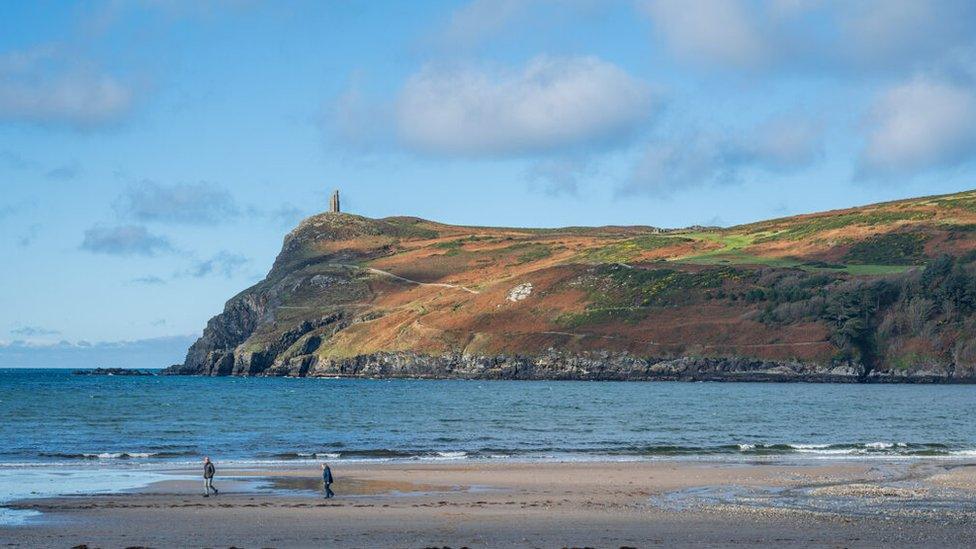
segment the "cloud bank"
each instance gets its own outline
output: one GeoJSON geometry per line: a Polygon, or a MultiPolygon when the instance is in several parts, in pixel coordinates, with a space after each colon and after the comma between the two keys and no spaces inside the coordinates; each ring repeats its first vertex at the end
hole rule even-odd
{"type": "Polygon", "coordinates": [[[35,344],[22,341],[15,341],[8,343],[0,343],[0,362],[6,367],[64,367],[81,368],[104,367],[161,368],[181,361],[196,337],[188,336],[170,336],[140,340],[90,343],[82,341],[76,342],[63,341],[53,344],[35,344]]]}

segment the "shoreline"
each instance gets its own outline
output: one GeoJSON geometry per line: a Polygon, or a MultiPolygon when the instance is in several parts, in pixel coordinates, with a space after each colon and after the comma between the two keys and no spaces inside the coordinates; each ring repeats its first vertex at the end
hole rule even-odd
{"type": "MultiPolygon", "coordinates": [[[[490,375],[485,376],[393,374],[379,375],[348,373],[308,373],[302,374],[281,370],[250,374],[244,373],[188,372],[179,364],[166,367],[141,368],[135,367],[122,367],[116,369],[141,373],[132,374],[90,373],[103,368],[94,367],[54,366],[41,368],[31,367],[5,367],[0,370],[49,370],[70,372],[75,375],[99,377],[126,377],[263,378],[382,381],[397,380],[405,381],[538,382],[606,382],[629,383],[736,383],[837,385],[932,385],[941,386],[964,385],[976,385],[976,377],[957,377],[942,373],[926,370],[900,372],[884,371],[873,372],[864,378],[848,371],[841,372],[835,368],[812,364],[819,372],[794,374],[768,371],[715,372],[704,375],[644,374],[633,377],[621,377],[617,376],[595,377],[584,375],[576,377],[509,377],[490,375]]],[[[765,360],[760,363],[771,364],[776,368],[807,364],[765,360]]],[[[754,360],[747,357],[731,357],[726,359],[708,359],[733,361],[754,360]]],[[[360,355],[355,359],[372,359],[375,355],[360,355]]],[[[500,355],[493,357],[478,357],[508,360],[507,356],[500,355]]],[[[697,360],[703,357],[684,357],[676,360],[697,360]]],[[[510,357],[517,360],[525,357],[510,357]]]]}
{"type": "MultiPolygon", "coordinates": [[[[296,458],[220,458],[223,468],[238,471],[269,471],[302,469],[324,463],[369,468],[375,466],[386,467],[437,466],[544,466],[640,464],[670,464],[720,466],[779,466],[798,467],[860,464],[866,466],[902,463],[935,463],[951,466],[973,462],[976,458],[976,451],[968,450],[950,454],[928,455],[878,453],[850,454],[826,454],[806,453],[784,454],[688,454],[660,455],[614,454],[527,456],[479,456],[475,455],[438,457],[424,456],[400,457],[338,457],[334,454],[319,454],[296,458]]],[[[100,458],[69,459],[58,461],[34,461],[0,462],[0,471],[59,470],[93,472],[104,470],[166,474],[174,472],[195,471],[202,457],[182,460],[141,458],[106,457],[100,458]]],[[[464,452],[444,452],[450,454],[464,452]]]]}
{"type": "Polygon", "coordinates": [[[972,521],[976,519],[976,461],[920,459],[905,461],[825,461],[800,464],[674,460],[563,462],[472,461],[396,463],[330,462],[336,479],[336,499],[323,500],[318,469],[311,464],[254,468],[223,467],[217,460],[219,497],[202,498],[198,468],[157,468],[159,477],[141,487],[116,491],[18,500],[4,504],[11,509],[41,513],[40,517],[18,526],[0,526],[0,538],[13,547],[71,546],[81,544],[117,546],[148,545],[163,547],[192,545],[303,546],[420,546],[577,545],[608,546],[761,544],[782,540],[782,545],[926,545],[961,546],[973,538],[972,521]]]}
{"type": "MultiPolygon", "coordinates": [[[[726,383],[907,384],[976,385],[976,376],[957,376],[952,368],[898,370],[892,369],[867,371],[859,364],[825,364],[809,361],[765,359],[744,355],[655,357],[616,351],[559,352],[551,348],[545,352],[536,354],[476,355],[461,353],[427,354],[410,351],[383,351],[346,357],[304,355],[284,361],[276,358],[273,352],[253,352],[243,357],[225,350],[215,351],[198,363],[175,364],[160,371],[160,376],[245,377],[323,378],[328,379],[522,381],[709,382],[726,383]]],[[[302,325],[302,329],[313,330],[313,325],[302,325]]],[[[305,332],[288,335],[300,337],[305,332]]]]}
{"type": "MultiPolygon", "coordinates": [[[[783,464],[825,461],[840,461],[963,460],[976,458],[976,447],[945,443],[894,442],[879,440],[868,442],[813,442],[809,443],[757,442],[731,443],[700,447],[665,444],[617,448],[513,449],[489,448],[352,448],[339,447],[318,451],[287,451],[249,456],[232,455],[223,457],[222,461],[240,467],[285,467],[327,461],[355,464],[381,463],[406,465],[418,463],[563,463],[668,461],[783,464]]],[[[170,468],[195,465],[202,455],[197,452],[108,451],[99,452],[42,454],[43,459],[25,456],[24,461],[0,462],[0,470],[13,467],[40,468],[55,466],[72,467],[94,467],[111,465],[117,467],[170,468]]]]}

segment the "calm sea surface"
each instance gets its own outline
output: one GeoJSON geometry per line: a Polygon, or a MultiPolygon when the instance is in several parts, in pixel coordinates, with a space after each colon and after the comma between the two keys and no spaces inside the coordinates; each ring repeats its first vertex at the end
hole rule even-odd
{"type": "Polygon", "coordinates": [[[200,455],[214,456],[222,462],[268,462],[310,459],[621,459],[678,456],[741,459],[783,455],[792,458],[930,456],[976,456],[976,386],[669,383],[450,381],[160,377],[78,377],[65,370],[0,369],[0,467],[63,464],[73,466],[197,463],[200,455]]]}

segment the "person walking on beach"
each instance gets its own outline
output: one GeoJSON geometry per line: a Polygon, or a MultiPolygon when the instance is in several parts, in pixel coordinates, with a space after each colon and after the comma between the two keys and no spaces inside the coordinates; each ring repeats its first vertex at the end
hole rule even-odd
{"type": "Polygon", "coordinates": [[[209,457],[205,457],[204,462],[204,469],[205,491],[204,497],[209,497],[211,489],[215,497],[219,492],[213,485],[213,478],[215,474],[215,468],[209,457]]]}
{"type": "Polygon", "coordinates": [[[327,499],[331,498],[335,495],[330,486],[333,482],[333,478],[332,473],[330,467],[325,463],[321,463],[322,471],[323,483],[323,487],[325,494],[325,498],[327,499]]]}

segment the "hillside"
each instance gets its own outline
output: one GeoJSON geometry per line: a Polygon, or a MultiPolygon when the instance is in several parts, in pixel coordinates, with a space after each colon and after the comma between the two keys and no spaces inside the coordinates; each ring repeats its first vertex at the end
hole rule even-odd
{"type": "Polygon", "coordinates": [[[170,374],[559,379],[681,379],[863,381],[974,381],[976,370],[976,190],[758,222],[729,228],[658,229],[653,227],[530,229],[452,226],[410,217],[371,219],[349,214],[320,214],[307,219],[285,237],[283,247],[266,279],[229,300],[189,351],[185,363],[167,369],[170,374]]]}

